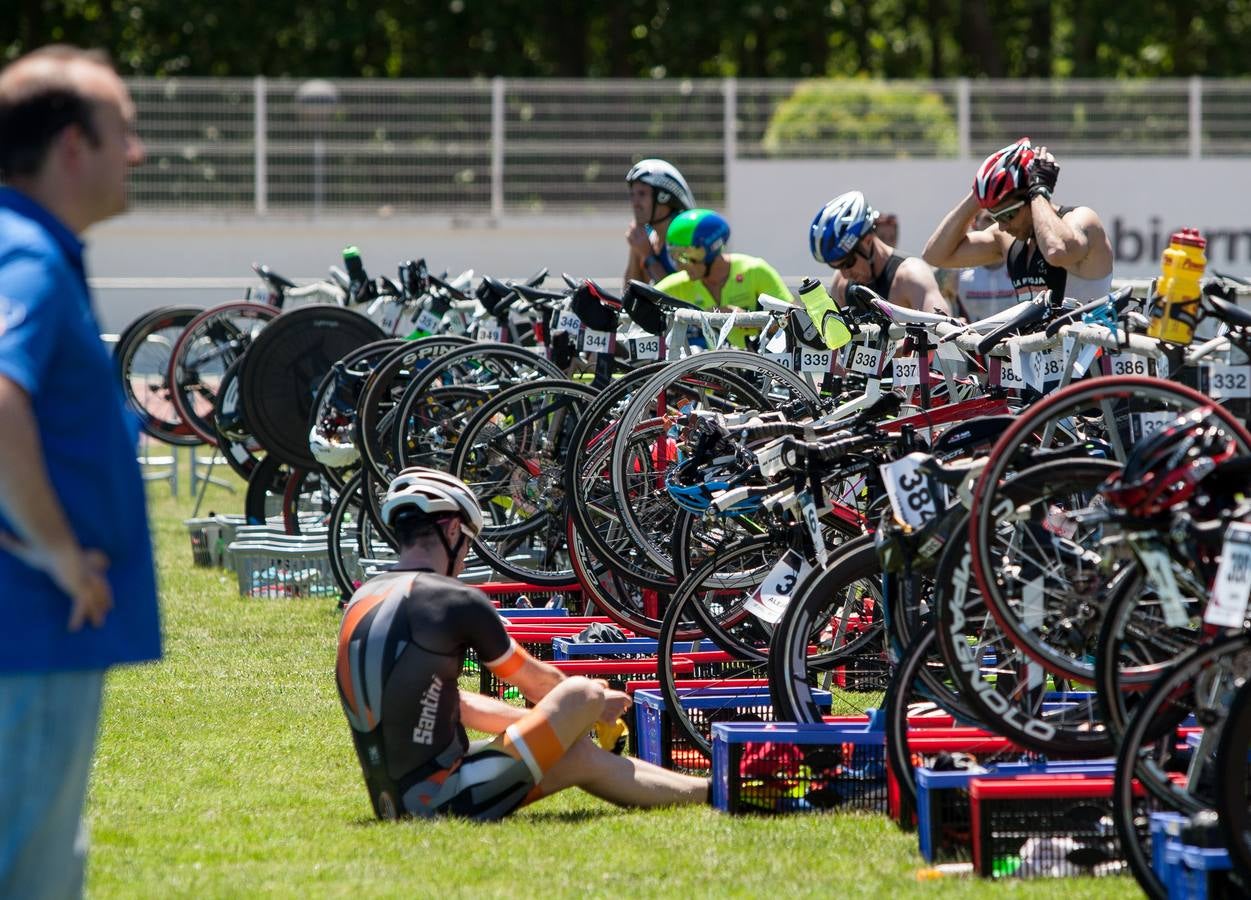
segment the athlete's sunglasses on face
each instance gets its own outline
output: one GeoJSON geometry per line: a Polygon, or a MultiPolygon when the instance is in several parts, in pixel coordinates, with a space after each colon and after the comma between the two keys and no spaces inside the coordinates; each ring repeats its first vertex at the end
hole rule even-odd
{"type": "Polygon", "coordinates": [[[1017,211],[1025,205],[1025,201],[1023,200],[1011,204],[998,210],[987,210],[988,215],[997,223],[1007,221],[1014,217],[1017,211]]]}

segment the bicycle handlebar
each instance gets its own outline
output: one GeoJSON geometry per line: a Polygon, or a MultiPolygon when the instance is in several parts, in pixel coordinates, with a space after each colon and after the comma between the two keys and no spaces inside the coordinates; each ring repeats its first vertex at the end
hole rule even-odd
{"type": "Polygon", "coordinates": [[[1045,330],[1046,337],[1053,337],[1063,325],[1074,324],[1080,320],[1086,315],[1095,311],[1107,303],[1113,303],[1118,314],[1124,310],[1131,298],[1132,286],[1125,286],[1101,299],[1089,302],[1056,317],[1050,322],[1045,330]]]}

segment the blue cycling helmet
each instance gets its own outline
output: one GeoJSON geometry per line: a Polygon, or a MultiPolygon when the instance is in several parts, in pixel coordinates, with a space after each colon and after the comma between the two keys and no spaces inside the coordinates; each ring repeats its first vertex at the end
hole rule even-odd
{"type": "Polygon", "coordinates": [[[827,264],[837,263],[851,252],[859,240],[872,230],[878,217],[878,212],[868,204],[862,192],[853,189],[830,200],[818,213],[810,226],[810,249],[813,257],[817,262],[827,264]]]}
{"type": "MultiPolygon", "coordinates": [[[[666,488],[671,498],[681,508],[695,515],[703,516],[712,507],[713,493],[728,490],[735,486],[732,476],[728,477],[721,467],[708,464],[695,458],[690,458],[666,471],[666,488]]],[[[720,515],[739,516],[753,512],[760,508],[761,502],[759,497],[748,497],[723,510],[719,510],[720,515]]]]}
{"type": "Polygon", "coordinates": [[[672,220],[665,238],[670,254],[678,263],[699,263],[710,266],[722,252],[730,236],[730,225],[724,218],[712,210],[701,209],[683,211],[672,220]]]}

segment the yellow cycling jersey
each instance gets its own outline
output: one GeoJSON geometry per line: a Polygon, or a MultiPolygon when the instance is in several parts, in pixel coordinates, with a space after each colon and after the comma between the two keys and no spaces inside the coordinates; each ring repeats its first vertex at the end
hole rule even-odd
{"type": "MultiPolygon", "coordinates": [[[[759,310],[757,299],[762,292],[783,300],[793,301],[792,295],[786,287],[777,271],[763,259],[743,254],[730,253],[725,256],[730,265],[730,273],[722,290],[719,304],[704,285],[684,271],[666,277],[656,284],[656,289],[709,311],[722,307],[732,307],[749,311],[759,310]]],[[[734,347],[745,347],[744,337],[757,329],[735,328],[728,339],[734,347]]]]}

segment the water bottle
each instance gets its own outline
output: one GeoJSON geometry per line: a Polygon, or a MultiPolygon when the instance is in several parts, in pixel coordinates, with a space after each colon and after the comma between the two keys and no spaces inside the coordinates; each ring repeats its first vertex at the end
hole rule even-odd
{"type": "Polygon", "coordinates": [[[1172,344],[1186,346],[1192,341],[1200,313],[1201,279],[1206,268],[1205,240],[1195,228],[1184,228],[1171,236],[1169,245],[1162,254],[1162,274],[1157,287],[1157,295],[1152,306],[1148,335],[1172,344]]]}
{"type": "Polygon", "coordinates": [[[827,348],[834,350],[841,348],[851,340],[851,335],[838,312],[838,308],[820,281],[816,279],[806,279],[798,289],[800,298],[827,348]]]}
{"type": "Polygon", "coordinates": [[[354,246],[348,246],[343,251],[343,261],[349,276],[349,282],[348,293],[350,302],[359,303],[372,299],[372,283],[369,279],[362,262],[359,249],[354,246]]]}

